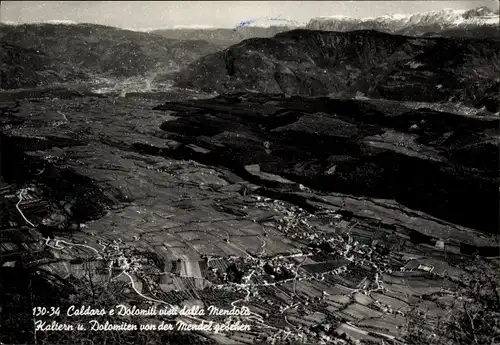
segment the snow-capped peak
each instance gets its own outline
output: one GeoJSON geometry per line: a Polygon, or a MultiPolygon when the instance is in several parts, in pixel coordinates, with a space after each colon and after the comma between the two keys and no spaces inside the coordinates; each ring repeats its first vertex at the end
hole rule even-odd
{"type": "Polygon", "coordinates": [[[177,29],[214,29],[215,27],[210,25],[194,24],[190,25],[176,25],[172,28],[177,29]]]}
{"type": "MultiPolygon", "coordinates": [[[[48,21],[38,22],[34,24],[47,24],[60,25],[58,24],[67,25],[78,25],[79,23],[69,20],[46,20],[48,21]]],[[[20,25],[26,24],[27,23],[20,22],[6,21],[2,21],[2,24],[15,26],[20,25]]]]}
{"type": "Polygon", "coordinates": [[[264,18],[251,19],[242,21],[235,26],[236,29],[244,27],[267,27],[275,26],[298,27],[305,27],[307,23],[301,23],[294,20],[278,17],[262,17],[264,18]]]}
{"type": "Polygon", "coordinates": [[[330,16],[322,16],[317,18],[326,19],[355,19],[353,18],[348,16],[342,15],[334,15],[330,16]]]}
{"type": "Polygon", "coordinates": [[[74,25],[78,24],[77,22],[69,20],[49,20],[44,22],[44,23],[49,24],[57,24],[70,25],[74,25]]]}
{"type": "Polygon", "coordinates": [[[1,23],[5,25],[14,26],[19,24],[13,21],[8,21],[8,20],[6,21],[2,21],[1,23]]]}
{"type": "Polygon", "coordinates": [[[456,27],[469,26],[499,25],[499,15],[486,7],[480,7],[470,10],[445,9],[438,11],[410,14],[389,14],[384,16],[363,18],[359,19],[336,15],[336,16],[314,18],[309,21],[306,28],[321,30],[344,31],[363,29],[372,29],[384,31],[395,32],[413,27],[434,27],[443,29],[456,27]]]}

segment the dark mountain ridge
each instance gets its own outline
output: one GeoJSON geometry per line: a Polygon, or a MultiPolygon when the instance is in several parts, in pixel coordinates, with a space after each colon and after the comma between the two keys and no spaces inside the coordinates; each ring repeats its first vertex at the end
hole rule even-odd
{"type": "Polygon", "coordinates": [[[497,90],[500,67],[500,47],[496,41],[485,39],[445,38],[418,38],[389,34],[371,30],[344,32],[331,32],[301,29],[278,34],[271,38],[256,38],[247,40],[216,53],[200,58],[180,73],[177,79],[177,85],[219,92],[232,91],[248,91],[316,96],[333,94],[351,97],[360,92],[367,96],[409,101],[459,101],[481,106],[481,100],[497,90]]]}
{"type": "Polygon", "coordinates": [[[226,28],[190,28],[168,29],[161,29],[150,31],[152,33],[160,35],[167,38],[181,40],[204,40],[214,44],[226,47],[240,42],[245,39],[263,37],[263,38],[272,37],[278,33],[288,31],[294,29],[294,27],[286,26],[275,26],[263,27],[245,26],[232,29],[226,28]]]}
{"type": "Polygon", "coordinates": [[[0,42],[0,59],[1,63],[0,76],[0,89],[13,89],[27,87],[35,87],[46,84],[54,84],[77,79],[83,81],[87,80],[88,76],[84,73],[78,71],[69,64],[55,58],[50,57],[40,51],[33,49],[29,49],[2,42],[0,42]]]}
{"type": "MultiPolygon", "coordinates": [[[[130,77],[158,72],[171,71],[206,54],[216,52],[219,48],[205,41],[182,41],[170,39],[153,34],[120,29],[101,25],[89,24],[77,24],[73,25],[59,24],[24,24],[22,25],[5,25],[0,28],[0,41],[10,45],[7,49],[14,46],[40,52],[48,58],[68,64],[82,73],[92,76],[117,77],[130,77]]],[[[20,65],[23,68],[29,67],[20,65]]]]}

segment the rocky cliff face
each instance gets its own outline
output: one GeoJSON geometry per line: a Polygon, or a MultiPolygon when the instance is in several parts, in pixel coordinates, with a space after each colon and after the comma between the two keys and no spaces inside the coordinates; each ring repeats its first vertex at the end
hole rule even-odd
{"type": "Polygon", "coordinates": [[[498,84],[500,49],[496,41],[488,40],[433,38],[413,38],[372,31],[332,32],[305,30],[294,30],[279,34],[271,38],[249,39],[215,54],[208,55],[189,65],[177,78],[177,85],[219,92],[239,90],[312,96],[333,94],[347,96],[352,96],[360,92],[371,97],[379,97],[396,100],[427,101],[462,101],[472,104],[477,104],[492,91],[497,91],[498,84]]]}

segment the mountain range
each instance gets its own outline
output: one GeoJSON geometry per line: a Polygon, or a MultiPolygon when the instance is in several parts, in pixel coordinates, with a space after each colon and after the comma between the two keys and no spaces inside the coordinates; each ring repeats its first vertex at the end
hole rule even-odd
{"type": "Polygon", "coordinates": [[[466,11],[450,10],[401,16],[397,15],[367,19],[355,19],[344,17],[314,18],[302,29],[296,29],[301,23],[273,21],[266,27],[255,21],[244,22],[233,29],[195,28],[162,29],[148,32],[128,30],[100,25],[63,22],[15,25],[0,24],[0,41],[2,45],[1,89],[37,86],[70,81],[79,82],[100,79],[141,78],[169,84],[175,78],[176,86],[220,92],[235,91],[283,92],[287,94],[312,95],[337,95],[349,97],[360,94],[371,97],[417,101],[461,101],[495,110],[498,103],[495,93],[498,87],[499,61],[498,41],[489,36],[499,28],[494,23],[499,14],[482,7],[466,11]],[[432,36],[437,32],[444,37],[424,38],[418,35],[432,36]]]}
{"type": "Polygon", "coordinates": [[[222,93],[229,91],[247,91],[311,96],[328,95],[352,97],[360,93],[370,97],[409,101],[456,101],[482,106],[485,99],[494,100],[487,106],[494,111],[498,105],[497,97],[500,71],[500,47],[497,41],[484,39],[418,38],[389,34],[371,30],[343,32],[333,32],[299,29],[278,34],[271,38],[256,38],[243,41],[224,50],[201,58],[190,65],[177,76],[177,85],[222,93]]]}
{"type": "Polygon", "coordinates": [[[469,37],[478,37],[474,35],[479,31],[483,34],[481,37],[498,37],[499,31],[499,14],[486,7],[479,7],[471,10],[462,10],[444,9],[440,11],[401,15],[390,15],[378,17],[360,19],[342,16],[338,16],[314,18],[310,20],[306,27],[307,29],[333,31],[374,30],[396,34],[417,36],[426,35],[453,36],[459,35],[469,37]]]}
{"type": "Polygon", "coordinates": [[[299,26],[275,25],[265,27],[249,25],[232,29],[224,28],[188,28],[162,29],[150,31],[152,33],[157,34],[170,39],[187,40],[203,40],[225,47],[238,43],[246,39],[258,37],[272,37],[276,34],[294,29],[295,29],[299,26]]]}
{"type": "Polygon", "coordinates": [[[344,16],[336,16],[313,18],[306,23],[302,23],[276,18],[269,18],[263,21],[251,20],[241,23],[233,28],[220,28],[191,26],[159,29],[145,29],[144,31],[155,33],[171,39],[188,40],[205,40],[225,47],[236,44],[245,39],[260,37],[262,38],[271,37],[279,33],[302,28],[314,30],[335,31],[372,30],[396,34],[416,36],[451,36],[474,37],[488,37],[492,38],[499,37],[499,14],[486,7],[480,7],[470,10],[459,10],[445,9],[438,11],[403,15],[399,14],[368,18],[355,18],[344,16]]]}
{"type": "MultiPolygon", "coordinates": [[[[4,76],[0,87],[5,89],[23,84],[12,80],[30,80],[29,84],[38,85],[67,80],[61,76],[57,77],[58,73],[48,73],[54,76],[47,80],[44,75],[51,70],[57,71],[61,69],[68,70],[68,75],[86,75],[88,79],[99,77],[108,78],[121,78],[168,73],[178,70],[182,66],[204,55],[218,51],[220,47],[201,40],[184,41],[166,38],[152,33],[138,32],[100,25],[90,24],[45,23],[44,24],[0,25],[0,41],[3,45],[2,75],[4,76]],[[12,58],[20,54],[24,57],[22,59],[12,58]],[[38,62],[26,64],[27,59],[38,62]]],[[[78,78],[74,80],[85,80],[78,78]]]]}

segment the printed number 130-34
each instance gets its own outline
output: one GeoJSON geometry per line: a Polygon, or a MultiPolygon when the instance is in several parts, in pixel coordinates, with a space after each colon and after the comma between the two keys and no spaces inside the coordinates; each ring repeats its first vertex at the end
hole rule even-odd
{"type": "Polygon", "coordinates": [[[33,316],[59,316],[60,314],[60,308],[58,307],[52,307],[48,308],[44,307],[34,307],[33,310],[33,316]]]}

